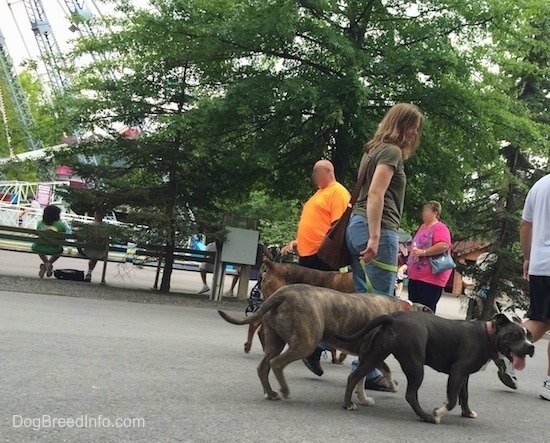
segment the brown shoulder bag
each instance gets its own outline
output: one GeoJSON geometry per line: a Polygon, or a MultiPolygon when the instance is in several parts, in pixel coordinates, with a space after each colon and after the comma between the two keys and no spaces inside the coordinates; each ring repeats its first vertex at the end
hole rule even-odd
{"type": "Polygon", "coordinates": [[[351,257],[346,245],[345,239],[347,226],[350,218],[353,207],[357,200],[362,186],[365,180],[369,164],[371,159],[368,159],[356,182],[352,192],[350,201],[345,211],[339,219],[333,223],[322,242],[316,256],[324,262],[329,265],[332,269],[337,270],[351,263],[351,257]]]}

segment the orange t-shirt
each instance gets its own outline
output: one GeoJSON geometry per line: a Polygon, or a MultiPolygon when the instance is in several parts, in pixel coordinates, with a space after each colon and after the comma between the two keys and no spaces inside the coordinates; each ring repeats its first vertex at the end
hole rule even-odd
{"type": "Polygon", "coordinates": [[[317,191],[304,205],[298,226],[297,241],[297,249],[299,256],[304,257],[310,256],[317,253],[323,239],[330,228],[332,223],[340,218],[349,204],[350,198],[350,194],[346,188],[338,182],[335,182],[330,185],[317,191]]]}

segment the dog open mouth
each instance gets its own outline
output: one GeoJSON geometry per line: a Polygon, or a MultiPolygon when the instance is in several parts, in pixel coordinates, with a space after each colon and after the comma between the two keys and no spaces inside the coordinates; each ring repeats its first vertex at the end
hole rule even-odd
{"type": "Polygon", "coordinates": [[[526,356],[529,354],[532,358],[533,354],[534,353],[530,352],[529,352],[521,354],[517,354],[510,350],[508,350],[506,357],[511,361],[514,368],[514,369],[518,370],[522,370],[525,368],[526,364],[526,356]]]}
{"type": "Polygon", "coordinates": [[[525,368],[526,364],[525,355],[523,356],[516,355],[515,353],[511,352],[510,351],[510,355],[508,357],[512,363],[515,370],[522,370],[525,368]]]}

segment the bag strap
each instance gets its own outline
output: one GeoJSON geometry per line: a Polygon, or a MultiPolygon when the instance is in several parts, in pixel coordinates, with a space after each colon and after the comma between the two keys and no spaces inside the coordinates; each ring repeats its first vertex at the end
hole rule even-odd
{"type": "Polygon", "coordinates": [[[367,172],[370,162],[374,156],[374,154],[369,159],[368,157],[365,164],[359,175],[357,180],[352,191],[350,200],[349,205],[351,207],[356,203],[360,193],[363,184],[366,178],[367,172]]]}

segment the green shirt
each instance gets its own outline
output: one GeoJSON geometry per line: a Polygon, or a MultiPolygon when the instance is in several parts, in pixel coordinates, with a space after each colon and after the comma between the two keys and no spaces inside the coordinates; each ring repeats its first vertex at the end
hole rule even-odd
{"type": "Polygon", "coordinates": [[[359,174],[364,166],[366,161],[370,160],[367,171],[365,181],[362,187],[357,201],[353,208],[352,213],[361,215],[366,217],[366,210],[369,190],[375,169],[380,164],[391,165],[394,169],[394,174],[384,196],[384,204],[381,221],[381,227],[393,230],[398,230],[403,210],[406,182],[406,175],[404,169],[404,163],[402,157],[402,152],[400,148],[394,145],[386,145],[381,148],[363,155],[360,165],[359,174]]]}
{"type": "Polygon", "coordinates": [[[44,231],[52,231],[52,235],[42,235],[33,243],[32,248],[35,252],[46,254],[59,254],[63,252],[63,248],[58,244],[61,240],[60,236],[56,236],[56,233],[67,233],[67,226],[62,221],[56,221],[51,225],[46,225],[42,220],[37,223],[37,230],[44,231]]]}

